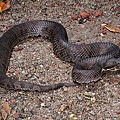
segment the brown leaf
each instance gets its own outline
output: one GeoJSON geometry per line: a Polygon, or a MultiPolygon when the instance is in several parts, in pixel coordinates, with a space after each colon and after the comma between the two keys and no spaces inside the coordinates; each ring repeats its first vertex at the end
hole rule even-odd
{"type": "Polygon", "coordinates": [[[2,7],[3,7],[5,3],[1,1],[0,2],[0,12],[2,12],[2,7]]]}
{"type": "Polygon", "coordinates": [[[2,112],[0,110],[0,120],[2,120],[2,112]]]}
{"type": "Polygon", "coordinates": [[[112,32],[116,32],[120,33],[120,29],[113,26],[110,26],[106,24],[103,24],[101,25],[107,29],[112,32]]]}
{"type": "Polygon", "coordinates": [[[83,18],[89,17],[90,15],[86,12],[80,12],[80,16],[83,18]]]}
{"type": "Polygon", "coordinates": [[[89,13],[89,16],[92,16],[93,14],[93,12],[91,10],[89,13]]]}
{"type": "Polygon", "coordinates": [[[0,120],[6,120],[8,115],[7,114],[5,110],[4,109],[0,111],[0,120]]]}
{"type": "Polygon", "coordinates": [[[79,17],[81,17],[77,15],[73,15],[70,17],[74,20],[78,20],[79,17]]]}
{"type": "Polygon", "coordinates": [[[98,10],[95,15],[97,17],[101,16],[103,14],[102,11],[98,10]]]}
{"type": "Polygon", "coordinates": [[[1,1],[0,2],[0,13],[6,10],[10,7],[11,0],[7,0],[7,2],[5,3],[1,1]]]}
{"type": "Polygon", "coordinates": [[[93,18],[91,17],[88,18],[89,21],[93,21],[93,18]]]}
{"type": "Polygon", "coordinates": [[[120,111],[115,111],[116,114],[120,114],[120,111]]]}
{"type": "Polygon", "coordinates": [[[3,106],[4,109],[8,116],[9,114],[10,116],[11,108],[8,103],[7,101],[3,106]]]}
{"type": "Polygon", "coordinates": [[[105,34],[106,34],[106,30],[101,29],[100,32],[100,33],[105,34]]]}

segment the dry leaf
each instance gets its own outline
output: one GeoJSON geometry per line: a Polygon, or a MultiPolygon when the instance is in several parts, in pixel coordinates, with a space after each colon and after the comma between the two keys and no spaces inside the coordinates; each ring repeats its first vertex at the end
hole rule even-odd
{"type": "Polygon", "coordinates": [[[0,120],[6,120],[8,115],[7,114],[5,110],[4,109],[0,111],[1,116],[0,114],[0,120]]]}
{"type": "Polygon", "coordinates": [[[116,114],[120,114],[120,111],[115,111],[116,114]]]}
{"type": "Polygon", "coordinates": [[[100,32],[100,33],[105,34],[106,34],[106,30],[101,29],[100,32]]]}
{"type": "Polygon", "coordinates": [[[80,12],[80,16],[83,18],[89,17],[90,15],[86,12],[80,12]]]}
{"type": "Polygon", "coordinates": [[[81,17],[77,15],[73,15],[70,17],[74,20],[78,20],[79,17],[81,17]]]}
{"type": "Polygon", "coordinates": [[[3,7],[5,3],[1,1],[0,2],[0,12],[2,12],[2,7],[3,7]]]}
{"type": "Polygon", "coordinates": [[[10,116],[11,108],[8,103],[7,101],[3,106],[4,109],[8,116],[9,114],[10,116]]]}
{"type": "Polygon", "coordinates": [[[106,24],[102,24],[102,26],[109,30],[109,31],[116,32],[120,33],[120,29],[113,26],[110,26],[106,24]]]}
{"type": "Polygon", "coordinates": [[[0,110],[0,120],[2,120],[2,112],[0,110]]]}
{"type": "Polygon", "coordinates": [[[5,3],[1,1],[0,2],[0,13],[6,10],[10,7],[11,0],[7,0],[7,2],[5,3]]]}
{"type": "Polygon", "coordinates": [[[104,13],[102,11],[98,10],[95,15],[97,17],[102,15],[104,13]]]}

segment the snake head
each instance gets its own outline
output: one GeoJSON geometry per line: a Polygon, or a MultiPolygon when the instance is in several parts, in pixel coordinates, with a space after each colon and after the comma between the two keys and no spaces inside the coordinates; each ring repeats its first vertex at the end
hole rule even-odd
{"type": "Polygon", "coordinates": [[[105,64],[105,68],[109,68],[117,66],[120,68],[120,58],[111,58],[108,60],[107,61],[105,64]]]}

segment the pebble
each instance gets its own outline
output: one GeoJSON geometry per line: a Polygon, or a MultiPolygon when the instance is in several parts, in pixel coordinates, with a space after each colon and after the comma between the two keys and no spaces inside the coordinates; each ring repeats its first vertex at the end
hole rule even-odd
{"type": "Polygon", "coordinates": [[[43,68],[44,67],[41,63],[40,67],[43,68]]]}
{"type": "Polygon", "coordinates": [[[10,70],[12,74],[15,70],[13,69],[15,68],[12,68],[10,70]]]}
{"type": "Polygon", "coordinates": [[[10,105],[13,109],[16,105],[17,107],[17,103],[12,102],[10,105]]]}
{"type": "Polygon", "coordinates": [[[56,118],[56,120],[61,120],[63,116],[62,115],[58,115],[56,118]]]}
{"type": "Polygon", "coordinates": [[[91,92],[85,92],[84,95],[87,96],[91,97],[95,96],[95,93],[91,92]]]}
{"type": "Polygon", "coordinates": [[[100,36],[104,37],[105,35],[102,33],[100,33],[100,36]]]}
{"type": "Polygon", "coordinates": [[[69,120],[78,120],[78,118],[77,117],[73,117],[69,120]]]}
{"type": "Polygon", "coordinates": [[[44,107],[45,105],[45,103],[41,103],[41,107],[44,107]]]}
{"type": "Polygon", "coordinates": [[[31,118],[32,117],[28,117],[27,120],[30,120],[31,118]]]}
{"type": "Polygon", "coordinates": [[[70,118],[73,118],[74,116],[74,114],[72,114],[71,113],[70,118]]]}
{"type": "Polygon", "coordinates": [[[32,80],[36,80],[38,78],[36,76],[32,76],[31,79],[32,80]]]}
{"type": "Polygon", "coordinates": [[[45,71],[42,69],[40,69],[40,73],[43,73],[45,71]]]}
{"type": "Polygon", "coordinates": [[[96,100],[95,96],[94,98],[93,96],[91,99],[92,102],[95,102],[96,100]]]}
{"type": "Polygon", "coordinates": [[[67,92],[68,90],[68,88],[67,87],[63,87],[64,91],[67,92]]]}
{"type": "Polygon", "coordinates": [[[83,98],[81,96],[77,95],[76,97],[77,97],[79,101],[83,101],[83,98]]]}
{"type": "Polygon", "coordinates": [[[95,115],[94,111],[92,111],[88,112],[92,115],[95,115]]]}
{"type": "Polygon", "coordinates": [[[60,112],[62,112],[66,110],[68,106],[65,104],[64,104],[60,106],[59,111],[60,112]]]}

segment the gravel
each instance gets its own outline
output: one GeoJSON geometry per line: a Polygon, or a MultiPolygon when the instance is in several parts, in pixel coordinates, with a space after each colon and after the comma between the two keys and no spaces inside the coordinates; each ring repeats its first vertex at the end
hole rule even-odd
{"type": "MultiPolygon", "coordinates": [[[[2,109],[2,105],[7,101],[12,108],[11,114],[8,116],[8,120],[66,120],[116,120],[120,119],[120,75],[109,74],[105,74],[101,80],[95,83],[91,83],[87,85],[81,85],[74,87],[64,87],[58,90],[40,93],[36,92],[30,92],[6,90],[0,87],[0,110],[2,109]],[[18,118],[14,118],[15,114],[18,114],[18,118]],[[11,101],[16,100],[13,102],[11,101]]],[[[107,34],[103,36],[100,35],[101,24],[106,23],[120,28],[120,15],[119,13],[120,11],[115,9],[120,5],[119,0],[107,1],[109,0],[96,0],[92,1],[88,0],[80,1],[82,0],[69,0],[63,1],[55,0],[57,1],[51,0],[12,0],[11,7],[7,10],[0,14],[0,37],[8,29],[12,26],[26,21],[35,20],[50,20],[58,22],[62,24],[66,28],[70,42],[74,43],[79,42],[83,42],[88,43],[102,41],[109,41],[119,45],[120,33],[113,33],[107,30],[107,34]],[[88,21],[83,24],[78,24],[78,20],[72,20],[71,15],[79,15],[80,11],[93,12],[93,21],[88,21]],[[103,15],[96,18],[94,14],[99,10],[103,11],[103,15]]],[[[40,38],[30,38],[25,41],[28,41],[16,47],[24,48],[22,50],[14,51],[12,54],[8,71],[7,70],[7,75],[20,80],[28,81],[39,84],[45,85],[52,84],[60,82],[72,82],[71,74],[72,66],[68,63],[66,63],[57,58],[53,53],[52,46],[47,40],[43,40],[40,38]]]]}

